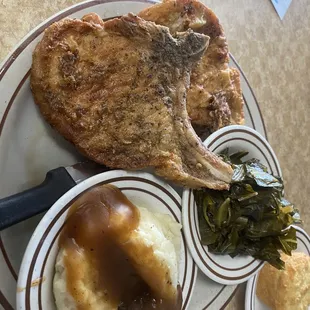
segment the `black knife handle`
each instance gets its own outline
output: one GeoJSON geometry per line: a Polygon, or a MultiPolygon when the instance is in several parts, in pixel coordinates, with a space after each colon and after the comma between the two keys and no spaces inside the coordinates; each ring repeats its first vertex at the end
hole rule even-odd
{"type": "Polygon", "coordinates": [[[2,199],[0,199],[0,231],[19,222],[23,221],[33,216],[48,210],[63,194],[76,185],[74,181],[68,173],[65,168],[61,167],[49,171],[46,175],[45,180],[40,185],[22,192],[2,199]]]}

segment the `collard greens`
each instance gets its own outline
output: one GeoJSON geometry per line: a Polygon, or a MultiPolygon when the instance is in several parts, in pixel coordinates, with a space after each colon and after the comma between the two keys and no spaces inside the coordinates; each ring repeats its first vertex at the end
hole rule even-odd
{"type": "Polygon", "coordinates": [[[208,246],[210,252],[218,254],[228,254],[233,257],[237,255],[249,255],[268,262],[278,269],[284,269],[284,262],[281,260],[279,250],[291,256],[291,251],[297,248],[296,233],[295,229],[289,226],[294,223],[301,223],[298,210],[289,202],[283,198],[283,183],[281,178],[269,174],[267,168],[254,158],[243,162],[242,158],[249,153],[239,152],[229,156],[227,149],[221,156],[227,162],[231,164],[234,170],[230,191],[218,191],[207,189],[195,190],[194,195],[198,210],[200,232],[203,244],[208,246]]]}

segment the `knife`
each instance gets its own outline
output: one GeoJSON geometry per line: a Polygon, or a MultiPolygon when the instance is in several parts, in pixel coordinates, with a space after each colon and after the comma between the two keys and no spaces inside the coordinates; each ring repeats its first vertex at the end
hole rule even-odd
{"type": "Polygon", "coordinates": [[[39,185],[35,187],[2,199],[0,199],[0,231],[11,226],[43,212],[48,210],[60,197],[77,184],[93,175],[109,170],[107,167],[91,162],[81,162],[68,167],[60,167],[47,172],[45,180],[39,185]]]}

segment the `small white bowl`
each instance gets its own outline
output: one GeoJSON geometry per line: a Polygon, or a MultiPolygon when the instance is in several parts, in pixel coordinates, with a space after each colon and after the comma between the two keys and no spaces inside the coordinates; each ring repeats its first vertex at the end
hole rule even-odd
{"type": "MultiPolygon", "coordinates": [[[[82,182],[70,190],[57,201],[46,214],[37,227],[27,247],[21,266],[18,279],[17,294],[17,309],[22,310],[32,310],[37,309],[52,310],[56,310],[52,288],[52,284],[55,268],[55,261],[58,251],[58,238],[65,221],[69,208],[76,197],[94,185],[110,183],[118,187],[128,198],[133,204],[147,208],[152,211],[159,212],[172,215],[176,221],[181,222],[181,198],[167,183],[150,174],[142,172],[130,172],[119,170],[114,170],[94,176],[82,182]]],[[[183,304],[182,309],[186,309],[189,303],[195,284],[197,269],[186,246],[185,238],[182,231],[181,253],[179,264],[179,282],[182,288],[183,298],[183,304]]]]}
{"type": "MultiPolygon", "coordinates": [[[[235,285],[246,281],[256,273],[263,267],[264,262],[249,256],[239,256],[232,258],[228,255],[221,255],[213,254],[208,251],[208,247],[202,244],[198,224],[198,214],[196,205],[194,199],[193,191],[189,189],[183,190],[182,205],[182,222],[187,244],[196,263],[203,273],[216,282],[227,285],[235,285]]],[[[214,133],[205,140],[204,145],[212,151],[216,153],[221,153],[224,149],[229,148],[230,152],[245,151],[250,152],[244,159],[256,158],[263,164],[268,167],[269,172],[276,176],[282,176],[280,166],[275,154],[271,147],[264,137],[254,130],[245,126],[234,125],[220,129],[214,133]]]]}
{"type": "MultiPolygon", "coordinates": [[[[270,308],[266,305],[257,297],[256,292],[257,285],[259,274],[258,272],[255,276],[254,276],[247,282],[245,298],[245,309],[250,310],[270,310],[270,308]]],[[[297,249],[293,252],[300,252],[304,253],[309,256],[310,256],[310,238],[308,234],[301,228],[297,226],[293,225],[296,230],[297,245],[297,249]]],[[[308,310],[310,309],[309,305],[308,310]]]]}

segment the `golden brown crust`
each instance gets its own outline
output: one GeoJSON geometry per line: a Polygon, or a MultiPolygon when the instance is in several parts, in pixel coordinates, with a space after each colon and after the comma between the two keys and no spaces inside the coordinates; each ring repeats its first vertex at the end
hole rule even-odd
{"type": "Polygon", "coordinates": [[[209,47],[199,63],[192,69],[190,90],[188,91],[187,104],[187,109],[193,125],[195,129],[201,133],[205,132],[209,133],[229,124],[244,124],[243,99],[240,84],[239,70],[228,68],[229,55],[227,43],[222,26],[213,11],[198,1],[194,0],[168,0],[148,8],[138,14],[143,18],[168,27],[173,34],[179,31],[184,31],[190,28],[197,32],[203,33],[210,36],[210,40],[209,47]]]}
{"type": "Polygon", "coordinates": [[[238,69],[234,68],[230,68],[230,71],[232,86],[235,91],[231,91],[231,96],[228,101],[230,102],[232,116],[231,117],[231,124],[238,124],[243,125],[244,123],[244,114],[243,110],[244,104],[242,92],[241,87],[240,77],[240,73],[238,69]]]}
{"type": "Polygon", "coordinates": [[[257,287],[257,296],[267,305],[274,310],[307,310],[310,303],[310,257],[303,253],[294,252],[291,257],[282,253],[281,258],[285,263],[285,270],[278,270],[267,263],[260,272],[257,287]]]}
{"type": "Polygon", "coordinates": [[[102,23],[97,15],[91,14],[80,20],[67,19],[54,24],[47,29],[42,40],[34,50],[31,77],[31,85],[35,100],[46,120],[85,155],[96,162],[112,167],[127,169],[138,169],[153,166],[159,174],[176,182],[191,187],[200,187],[205,186],[218,189],[228,188],[231,179],[232,169],[204,147],[192,129],[186,110],[186,91],[192,66],[200,59],[206,48],[208,41],[207,36],[189,31],[173,38],[166,27],[159,26],[152,22],[148,22],[131,14],[102,23]]]}

